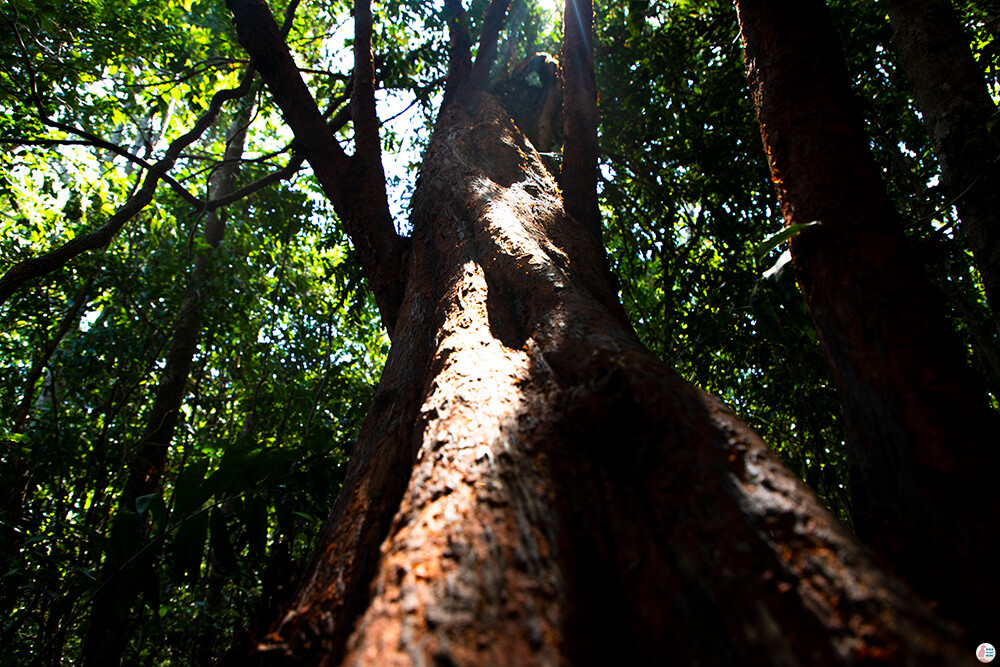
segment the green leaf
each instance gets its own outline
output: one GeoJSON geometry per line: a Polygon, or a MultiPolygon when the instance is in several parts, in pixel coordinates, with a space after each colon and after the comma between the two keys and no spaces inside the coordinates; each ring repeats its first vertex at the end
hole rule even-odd
{"type": "Polygon", "coordinates": [[[212,509],[210,523],[210,545],[212,552],[223,571],[234,572],[238,570],[239,566],[236,555],[229,537],[229,531],[226,519],[223,513],[217,509],[212,509]]]}
{"type": "Polygon", "coordinates": [[[201,460],[188,465],[180,474],[175,487],[173,499],[175,511],[182,517],[187,515],[200,508],[203,503],[208,499],[201,491],[205,474],[209,461],[201,460]]]}
{"type": "Polygon", "coordinates": [[[31,442],[30,438],[24,434],[20,433],[5,433],[3,437],[5,441],[27,444],[30,444],[31,442]]]}
{"type": "Polygon", "coordinates": [[[770,251],[785,241],[808,228],[821,225],[821,221],[811,221],[813,222],[795,224],[787,226],[777,233],[769,237],[754,249],[754,254],[758,262],[766,257],[770,251]]]}
{"type": "Polygon", "coordinates": [[[174,536],[171,547],[172,557],[172,574],[175,581],[195,581],[200,573],[200,568],[204,553],[204,548],[209,526],[209,513],[203,511],[197,513],[181,524],[174,536]]]}
{"type": "Polygon", "coordinates": [[[158,494],[154,493],[137,497],[135,501],[135,508],[139,516],[142,516],[153,500],[158,494]]]}

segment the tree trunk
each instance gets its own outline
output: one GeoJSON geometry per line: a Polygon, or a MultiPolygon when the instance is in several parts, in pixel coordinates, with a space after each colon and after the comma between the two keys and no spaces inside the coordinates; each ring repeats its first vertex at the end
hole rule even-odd
{"type": "Polygon", "coordinates": [[[991,482],[1000,461],[997,420],[947,321],[943,307],[920,268],[909,258],[902,228],[884,190],[849,89],[847,73],[823,0],[738,0],[750,84],[774,181],[787,224],[819,222],[792,239],[791,248],[799,281],[823,343],[843,405],[854,504],[853,514],[858,535],[881,552],[887,563],[944,612],[975,630],[995,629],[1000,621],[991,597],[999,591],[995,556],[982,529],[1000,521],[1000,503],[991,482]]]}
{"type": "Polygon", "coordinates": [[[565,202],[566,211],[594,236],[597,243],[603,245],[602,227],[597,195],[598,173],[598,142],[597,138],[598,120],[596,83],[595,79],[592,30],[593,8],[591,0],[566,0],[564,9],[563,70],[564,85],[563,104],[563,159],[560,176],[560,185],[569,198],[565,202]]]}
{"type": "Polygon", "coordinates": [[[1000,127],[996,122],[998,110],[990,96],[982,70],[975,61],[969,47],[969,40],[949,0],[884,0],[895,36],[894,45],[900,63],[910,79],[918,108],[941,165],[943,180],[958,211],[962,230],[967,239],[983,282],[986,296],[996,319],[1000,322],[1000,194],[1000,127]]]}
{"type": "MultiPolygon", "coordinates": [[[[129,463],[126,483],[121,495],[111,534],[111,550],[103,563],[101,587],[94,598],[90,625],[84,650],[84,666],[103,667],[120,664],[131,636],[132,612],[141,592],[155,591],[159,586],[155,564],[155,552],[147,546],[148,516],[140,518],[137,514],[137,499],[158,492],[186,391],[186,385],[202,328],[202,312],[207,296],[205,289],[211,278],[210,265],[213,251],[223,240],[225,229],[225,212],[213,210],[205,214],[202,234],[208,246],[198,252],[189,280],[189,287],[176,321],[144,433],[129,463]]],[[[230,126],[223,161],[210,178],[209,201],[223,197],[234,191],[237,171],[242,155],[252,107],[252,98],[243,98],[230,126]]]]}
{"type": "Polygon", "coordinates": [[[932,615],[904,585],[878,568],[872,556],[725,406],[658,363],[615,314],[619,307],[592,238],[565,212],[556,183],[493,96],[479,91],[446,107],[427,152],[413,205],[413,243],[406,292],[389,358],[349,467],[347,479],[292,607],[238,664],[429,664],[446,665],[545,664],[854,664],[876,659],[891,664],[968,664],[971,652],[956,645],[954,629],[932,615]]]}

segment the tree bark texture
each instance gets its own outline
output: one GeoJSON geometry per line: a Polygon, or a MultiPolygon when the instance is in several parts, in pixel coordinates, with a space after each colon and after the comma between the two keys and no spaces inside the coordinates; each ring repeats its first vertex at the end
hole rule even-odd
{"type": "Polygon", "coordinates": [[[375,665],[845,664],[969,665],[972,653],[956,646],[954,629],[930,613],[907,587],[880,569],[871,555],[724,405],[657,362],[615,313],[618,305],[594,243],[565,212],[558,186],[493,95],[478,92],[445,108],[426,154],[413,205],[413,246],[396,337],[341,491],[294,604],[237,664],[375,665]]]}
{"type": "MultiPolygon", "coordinates": [[[[206,286],[210,283],[212,253],[223,241],[226,225],[224,211],[211,211],[205,214],[202,233],[208,247],[198,252],[190,275],[188,291],[179,311],[143,435],[130,458],[125,486],[121,494],[111,533],[111,549],[102,570],[102,584],[93,601],[90,626],[84,651],[84,666],[103,667],[120,664],[132,633],[123,631],[132,621],[132,610],[141,593],[155,591],[158,585],[154,554],[147,546],[147,522],[136,515],[138,498],[159,492],[173,438],[186,392],[186,387],[202,328],[202,314],[207,297],[206,286]]],[[[223,161],[209,179],[209,200],[223,197],[234,191],[252,108],[252,97],[242,99],[228,132],[223,161]]]]}
{"type": "Polygon", "coordinates": [[[738,7],[751,89],[774,182],[787,224],[820,222],[792,238],[791,248],[799,281],[823,343],[843,405],[856,528],[862,538],[881,552],[888,564],[944,612],[975,631],[998,627],[997,609],[989,600],[999,592],[995,549],[983,529],[1000,521],[1000,505],[991,480],[999,464],[997,416],[988,408],[979,382],[968,366],[931,285],[908,255],[901,226],[884,190],[848,86],[847,72],[823,0],[739,0],[738,7]]]}
{"type": "Polygon", "coordinates": [[[962,230],[967,239],[983,282],[986,296],[996,319],[1000,323],[1000,128],[997,117],[998,109],[989,94],[983,71],[975,61],[969,47],[969,40],[949,0],[883,0],[895,34],[894,46],[899,61],[911,82],[917,105],[941,165],[943,180],[958,211],[962,230]]]}

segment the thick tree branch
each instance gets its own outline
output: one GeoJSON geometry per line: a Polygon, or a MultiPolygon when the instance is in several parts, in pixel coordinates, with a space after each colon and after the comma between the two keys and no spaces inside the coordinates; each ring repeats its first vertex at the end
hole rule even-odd
{"type": "Polygon", "coordinates": [[[842,405],[855,531],[943,615],[963,623],[973,637],[1000,625],[1000,612],[981,595],[984,590],[1000,590],[995,553],[977,527],[1000,522],[1000,504],[990,473],[1000,468],[1000,451],[997,447],[998,415],[987,403],[981,378],[967,364],[965,346],[959,343],[943,302],[915,258],[884,185],[850,83],[850,77],[827,4],[822,0],[737,0],[737,9],[750,85],[764,147],[784,219],[789,226],[819,220],[821,224],[791,238],[790,245],[797,280],[821,340],[842,405]]]}
{"type": "Polygon", "coordinates": [[[909,78],[921,116],[941,165],[942,178],[957,208],[961,223],[960,227],[967,239],[981,277],[985,294],[996,321],[1000,325],[1000,164],[997,159],[1000,149],[1000,132],[994,123],[998,111],[983,77],[983,70],[975,60],[969,47],[969,40],[950,0],[884,0],[884,5],[894,31],[893,45],[899,62],[909,78]]]}
{"type": "Polygon", "coordinates": [[[467,87],[469,92],[485,89],[489,81],[489,72],[497,53],[500,32],[503,27],[511,0],[491,0],[486,12],[475,63],[467,80],[467,87]]]}
{"type": "Polygon", "coordinates": [[[355,26],[353,88],[351,108],[355,133],[355,153],[351,160],[349,205],[354,229],[367,230],[377,261],[370,276],[384,322],[391,336],[403,293],[403,245],[396,233],[388,203],[384,171],[381,156],[381,146],[375,96],[375,69],[372,48],[372,23],[371,0],[355,0],[355,26]]]}
{"type": "MultiPolygon", "coordinates": [[[[384,324],[391,333],[402,298],[402,277],[403,243],[396,232],[390,217],[373,211],[364,191],[358,189],[357,175],[366,173],[362,158],[351,161],[337,141],[300,75],[292,56],[267,5],[261,0],[227,0],[227,6],[234,15],[239,39],[262,76],[324,191],[346,228],[376,299],[384,324]]],[[[364,153],[360,146],[367,146],[371,137],[359,137],[359,156],[364,153]]],[[[362,128],[369,121],[361,119],[362,128]]]]}
{"type": "Polygon", "coordinates": [[[283,18],[283,22],[280,28],[280,32],[283,37],[287,37],[291,29],[294,19],[294,15],[301,1],[302,0],[291,0],[285,10],[283,18]]]}
{"type": "MultiPolygon", "coordinates": [[[[371,0],[356,0],[354,9],[355,25],[353,93],[351,102],[355,136],[355,157],[367,166],[374,161],[380,162],[380,146],[378,121],[374,94],[375,86],[375,70],[372,49],[372,23],[371,0]]],[[[384,198],[384,176],[381,183],[384,198]]]]}
{"type": "Polygon", "coordinates": [[[597,132],[598,118],[592,42],[593,9],[591,0],[565,0],[563,54],[562,59],[564,82],[563,107],[563,155],[561,180],[566,210],[592,234],[599,244],[603,245],[597,193],[598,167],[598,149],[597,132]]]}
{"type": "Polygon", "coordinates": [[[185,148],[199,138],[214,121],[224,102],[241,97],[249,91],[253,76],[252,71],[247,74],[239,87],[218,92],[213,96],[208,109],[196,122],[193,128],[170,144],[162,159],[151,165],[141,187],[102,227],[91,233],[72,239],[58,248],[40,256],[21,261],[9,269],[0,279],[0,305],[27,280],[45,275],[63,266],[72,259],[86,251],[100,248],[107,245],[124,224],[151,202],[159,182],[172,166],[185,148]]]}

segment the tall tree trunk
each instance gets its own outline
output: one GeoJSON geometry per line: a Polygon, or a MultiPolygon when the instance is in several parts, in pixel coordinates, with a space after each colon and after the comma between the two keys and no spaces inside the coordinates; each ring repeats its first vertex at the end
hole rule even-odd
{"type": "Polygon", "coordinates": [[[671,664],[855,664],[876,658],[890,664],[968,664],[968,653],[956,646],[953,630],[930,613],[906,587],[877,567],[870,554],[724,405],[659,364],[616,315],[617,301],[592,238],[565,212],[557,185],[493,96],[479,91],[446,107],[426,155],[412,209],[413,239],[406,292],[389,358],[336,504],[293,605],[237,664],[281,664],[290,657],[312,665],[671,664]]]}
{"type": "MultiPolygon", "coordinates": [[[[112,528],[110,553],[106,557],[99,591],[94,597],[90,625],[84,650],[84,666],[103,667],[120,664],[129,640],[132,614],[141,590],[154,591],[158,585],[154,551],[147,546],[148,519],[137,516],[137,499],[160,492],[160,484],[185,395],[186,386],[202,327],[202,314],[206,297],[206,286],[210,280],[212,255],[223,239],[226,227],[224,210],[213,210],[205,214],[202,234],[208,246],[198,252],[190,275],[188,290],[179,312],[148,418],[146,429],[130,460],[127,477],[112,528]]],[[[235,190],[236,176],[243,150],[252,107],[252,97],[242,99],[228,132],[223,161],[210,178],[209,201],[222,198],[235,190]]]]}
{"type": "Polygon", "coordinates": [[[598,143],[597,139],[598,117],[592,34],[593,10],[592,0],[566,0],[564,12],[563,69],[564,84],[563,105],[563,159],[560,176],[560,184],[567,197],[565,204],[567,212],[592,234],[599,245],[603,239],[597,193],[598,171],[598,143]]]}
{"type": "Polygon", "coordinates": [[[986,296],[996,319],[1000,323],[1000,126],[997,107],[990,96],[982,70],[975,61],[969,47],[969,40],[949,0],[883,0],[895,34],[894,45],[899,61],[911,81],[917,105],[941,165],[943,179],[958,211],[962,230],[968,241],[983,282],[986,296]]]}
{"type": "Polygon", "coordinates": [[[996,556],[983,529],[1000,521],[1000,498],[992,487],[1000,456],[996,415],[989,410],[983,392],[947,322],[944,309],[919,267],[909,258],[902,229],[882,185],[848,83],[847,71],[823,0],[737,0],[749,78],[774,182],[787,224],[818,222],[792,239],[791,247],[798,278],[827,355],[843,406],[854,504],[853,513],[858,534],[882,553],[888,564],[944,612],[975,630],[997,628],[1000,617],[990,598],[999,591],[996,556]]]}

